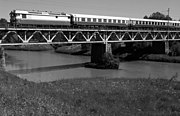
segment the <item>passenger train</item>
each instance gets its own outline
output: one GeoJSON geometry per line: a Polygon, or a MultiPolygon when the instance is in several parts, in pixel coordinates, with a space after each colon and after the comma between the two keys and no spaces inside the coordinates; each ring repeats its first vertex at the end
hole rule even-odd
{"type": "Polygon", "coordinates": [[[122,17],[104,16],[94,15],[76,14],[56,13],[44,11],[36,11],[16,10],[12,10],[10,14],[10,25],[16,27],[25,27],[44,28],[70,28],[89,28],[108,29],[163,29],[180,30],[180,21],[172,21],[162,20],[144,19],[132,18],[122,17]]]}

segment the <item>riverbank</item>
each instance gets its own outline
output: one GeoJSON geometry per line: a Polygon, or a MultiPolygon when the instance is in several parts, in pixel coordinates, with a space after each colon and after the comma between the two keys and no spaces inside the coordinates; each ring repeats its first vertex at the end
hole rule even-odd
{"type": "Polygon", "coordinates": [[[75,45],[70,45],[58,47],[55,51],[57,53],[61,53],[75,55],[81,55],[90,56],[91,55],[91,51],[90,50],[82,49],[82,45],[80,44],[73,44],[75,45]]]}
{"type": "MultiPolygon", "coordinates": [[[[138,56],[137,54],[130,56],[130,57],[126,55],[127,53],[120,55],[115,55],[115,57],[120,59],[120,61],[133,60],[141,60],[150,61],[165,62],[176,63],[180,63],[180,56],[170,56],[163,54],[145,54],[141,56],[138,56]]],[[[90,50],[82,50],[82,48],[81,44],[77,44],[73,45],[68,45],[59,47],[54,51],[57,53],[69,54],[74,55],[84,55],[89,56],[91,55],[90,50]]],[[[30,45],[26,46],[6,46],[5,49],[8,50],[16,50],[33,51],[43,51],[54,50],[52,46],[50,45],[30,45]]]]}
{"type": "Polygon", "coordinates": [[[177,75],[173,76],[170,80],[158,79],[126,79],[118,78],[120,79],[100,78],[72,79],[55,81],[53,82],[36,83],[21,79],[17,77],[6,72],[0,71],[0,89],[1,93],[0,110],[0,114],[7,115],[35,115],[42,116],[47,115],[80,116],[88,116],[86,115],[97,116],[101,115],[104,116],[156,116],[169,116],[180,115],[180,82],[176,82],[177,75]]]}
{"type": "MultiPolygon", "coordinates": [[[[131,55],[133,56],[129,55],[126,55],[129,53],[125,53],[121,55],[115,55],[115,57],[120,59],[120,61],[138,60],[150,61],[163,62],[178,63],[180,63],[180,56],[169,56],[165,54],[146,54],[142,55],[144,54],[141,55],[137,54],[138,53],[131,55]]],[[[54,51],[57,53],[71,54],[74,55],[89,55],[89,56],[91,55],[91,51],[83,51],[80,44],[75,45],[65,46],[60,47],[54,51]]],[[[93,66],[95,65],[91,64],[92,67],[95,67],[93,66]]]]}
{"type": "Polygon", "coordinates": [[[53,50],[53,47],[50,45],[18,45],[20,46],[17,45],[15,46],[7,46],[3,47],[6,49],[4,50],[17,50],[30,51],[44,51],[53,50]]]}
{"type": "Polygon", "coordinates": [[[140,58],[142,60],[151,61],[164,62],[176,63],[180,63],[180,56],[170,56],[163,54],[148,54],[150,55],[145,55],[140,58]]]}

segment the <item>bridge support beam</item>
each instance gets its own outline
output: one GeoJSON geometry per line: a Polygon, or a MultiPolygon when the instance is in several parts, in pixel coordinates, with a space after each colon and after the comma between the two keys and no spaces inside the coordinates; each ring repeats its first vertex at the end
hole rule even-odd
{"type": "Polygon", "coordinates": [[[102,61],[103,55],[107,52],[112,53],[111,44],[105,43],[107,44],[99,43],[93,43],[91,47],[91,63],[100,63],[102,61]]]}
{"type": "Polygon", "coordinates": [[[152,49],[153,47],[152,51],[153,53],[158,54],[169,54],[169,43],[167,40],[166,42],[162,41],[153,41],[152,44],[152,49]]]}

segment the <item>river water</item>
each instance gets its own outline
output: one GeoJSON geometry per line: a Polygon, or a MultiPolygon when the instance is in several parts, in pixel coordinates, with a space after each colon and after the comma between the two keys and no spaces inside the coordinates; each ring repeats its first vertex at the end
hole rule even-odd
{"type": "MultiPolygon", "coordinates": [[[[176,63],[166,63],[154,62],[142,61],[122,62],[120,63],[119,70],[106,70],[87,68],[83,67],[82,63],[85,63],[90,61],[90,57],[86,56],[76,56],[64,54],[56,53],[52,51],[35,52],[33,51],[14,51],[8,50],[4,52],[7,53],[9,57],[6,60],[6,70],[22,78],[26,79],[30,81],[38,82],[42,82],[53,81],[62,79],[79,78],[105,77],[110,78],[160,78],[164,78],[168,79],[177,74],[180,74],[180,64],[176,63]]],[[[180,78],[177,79],[180,80],[180,78]]]]}

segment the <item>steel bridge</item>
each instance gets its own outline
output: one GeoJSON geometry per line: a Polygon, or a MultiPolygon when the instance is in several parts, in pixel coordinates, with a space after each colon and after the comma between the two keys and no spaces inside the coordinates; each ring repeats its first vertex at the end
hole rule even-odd
{"type": "Polygon", "coordinates": [[[1,46],[6,45],[19,45],[40,44],[55,44],[76,43],[104,43],[123,42],[127,42],[156,41],[175,41],[180,40],[180,31],[171,31],[151,30],[108,30],[88,29],[37,29],[31,28],[33,29],[27,28],[0,28],[0,44],[1,46]]]}
{"type": "Polygon", "coordinates": [[[97,63],[102,60],[102,55],[106,52],[111,51],[111,44],[109,43],[113,43],[120,42],[118,43],[137,42],[146,42],[150,41],[154,42],[153,47],[158,50],[159,49],[168,53],[169,49],[169,41],[176,41],[180,40],[180,29],[179,31],[175,31],[153,30],[116,30],[94,29],[48,29],[26,28],[0,28],[0,46],[9,45],[23,45],[44,44],[65,44],[69,43],[73,44],[78,43],[82,44],[89,43],[93,43],[91,49],[91,62],[97,63]]]}

